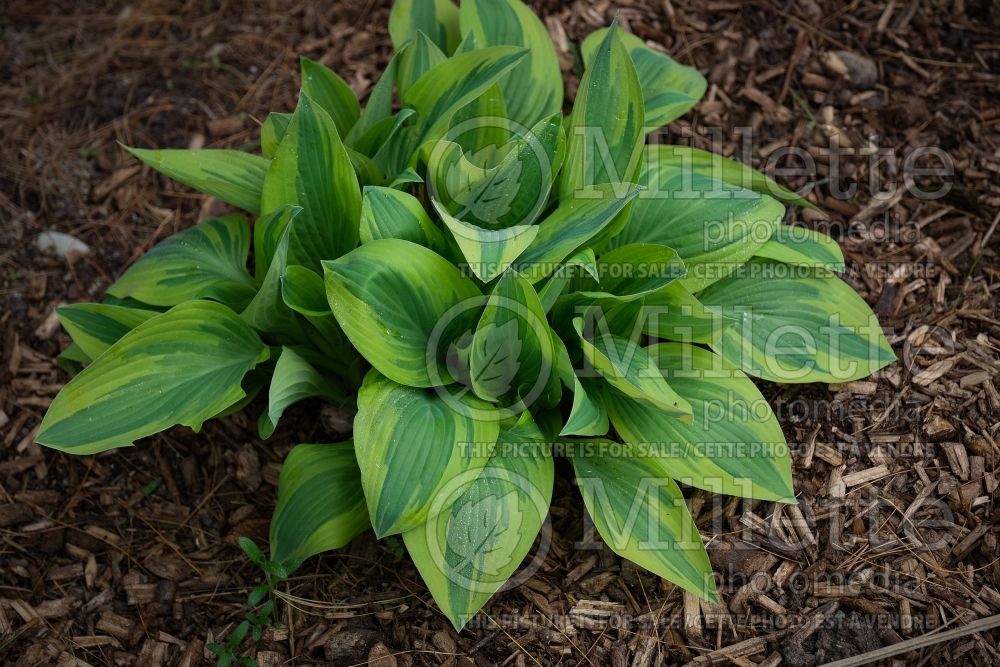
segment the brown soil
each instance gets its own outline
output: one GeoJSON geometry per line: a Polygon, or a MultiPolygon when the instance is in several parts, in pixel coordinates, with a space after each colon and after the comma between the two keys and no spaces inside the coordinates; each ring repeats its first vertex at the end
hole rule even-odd
{"type": "MultiPolygon", "coordinates": [[[[500,594],[466,630],[456,634],[435,607],[398,541],[362,537],[347,550],[310,560],[285,587],[281,628],[268,632],[255,657],[263,664],[587,664],[820,664],[1000,614],[1000,552],[997,535],[1000,321],[997,310],[1000,185],[1000,9],[988,0],[855,2],[542,2],[535,3],[557,41],[567,73],[573,69],[572,45],[617,14],[630,29],[707,74],[711,91],[694,113],[671,125],[671,141],[712,147],[706,126],[723,127],[720,151],[731,154],[741,146],[732,128],[754,127],[754,150],[740,157],[759,166],[781,145],[809,149],[821,169],[815,200],[832,213],[829,222],[792,214],[840,239],[848,257],[848,279],[879,312],[901,361],[867,381],[841,386],[766,387],[795,453],[798,511],[693,493],[694,512],[708,534],[725,604],[708,606],[600,548],[577,548],[585,527],[577,490],[564,479],[557,484],[552,515],[552,546],[542,568],[525,586],[500,594]],[[829,137],[860,150],[871,143],[904,157],[920,146],[938,146],[954,160],[953,177],[922,176],[925,189],[950,181],[949,195],[926,201],[906,192],[875,198],[868,177],[875,172],[884,191],[901,172],[887,160],[849,159],[841,182],[861,184],[857,196],[836,200],[827,181],[829,137]]],[[[245,615],[244,599],[260,576],[233,544],[240,534],[264,543],[280,461],[293,443],[343,438],[315,405],[297,406],[270,441],[257,442],[254,410],[208,425],[199,436],[178,428],[126,450],[77,459],[37,447],[32,437],[47,404],[68,377],[52,361],[68,340],[51,316],[58,303],[97,299],[130,260],[219,205],[141,167],[114,144],[253,148],[266,111],[291,109],[297,89],[297,55],[309,56],[335,68],[363,95],[389,57],[385,2],[353,0],[331,3],[210,3],[174,0],[86,3],[0,0],[0,350],[0,663],[16,665],[209,665],[204,643],[223,639],[245,615]],[[48,229],[69,233],[90,245],[90,254],[69,261],[36,250],[35,237],[48,229]]],[[[1000,633],[987,629],[896,656],[907,664],[988,664],[996,661],[1000,633]]]]}

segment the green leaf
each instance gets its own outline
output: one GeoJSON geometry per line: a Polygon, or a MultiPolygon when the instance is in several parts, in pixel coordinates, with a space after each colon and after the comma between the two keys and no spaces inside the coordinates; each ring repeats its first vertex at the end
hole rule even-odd
{"type": "Polygon", "coordinates": [[[91,362],[92,358],[85,354],[77,343],[73,342],[56,357],[56,362],[59,367],[70,375],[74,375],[80,372],[84,366],[91,362]]]}
{"type": "Polygon", "coordinates": [[[461,146],[466,151],[475,153],[482,152],[487,154],[494,153],[511,139],[514,124],[509,120],[502,90],[499,83],[494,83],[480,95],[457,110],[450,118],[446,135],[461,146]]]}
{"type": "Polygon", "coordinates": [[[333,71],[319,63],[303,57],[300,61],[301,79],[301,91],[325,111],[333,119],[341,138],[346,137],[360,116],[360,105],[353,91],[347,83],[333,71]]]}
{"type": "Polygon", "coordinates": [[[429,518],[435,502],[442,494],[458,492],[455,480],[465,473],[481,470],[489,459],[499,434],[499,422],[489,405],[470,396],[445,396],[438,392],[399,385],[373,370],[367,375],[358,395],[358,411],[354,425],[357,456],[372,524],[378,537],[404,532],[421,525],[429,518]]]}
{"type": "Polygon", "coordinates": [[[411,118],[416,116],[414,109],[402,108],[392,119],[392,126],[384,138],[378,139],[378,146],[372,158],[373,162],[383,175],[382,182],[371,184],[381,185],[388,181],[392,184],[396,184],[399,178],[408,168],[408,163],[412,155],[416,136],[415,121],[411,122],[411,118]]]}
{"type": "Polygon", "coordinates": [[[367,101],[358,121],[345,139],[345,143],[354,147],[361,138],[366,136],[373,127],[393,115],[393,106],[394,98],[393,93],[400,61],[410,45],[406,45],[394,54],[369,94],[367,101]]]}
{"type": "MultiPolygon", "coordinates": [[[[644,119],[647,133],[664,126],[693,108],[706,92],[707,81],[696,69],[679,64],[668,56],[649,47],[638,36],[622,31],[621,38],[634,64],[643,95],[644,119]]],[[[581,45],[581,50],[585,64],[589,69],[601,43],[605,39],[608,29],[600,29],[588,35],[581,45]]]]}
{"type": "Polygon", "coordinates": [[[335,444],[299,444],[286,456],[280,472],[278,499],[270,526],[270,553],[273,561],[289,565],[293,568],[310,556],[344,546],[369,526],[360,476],[353,445],[349,442],[335,444]]]}
{"type": "Polygon", "coordinates": [[[547,516],[553,488],[554,467],[547,443],[528,441],[515,427],[503,430],[495,452],[482,470],[466,473],[469,484],[463,491],[454,481],[450,486],[450,493],[439,496],[440,511],[429,521],[404,533],[403,538],[409,553],[437,604],[459,631],[504,584],[526,557],[547,516]]]}
{"type": "Polygon", "coordinates": [[[390,188],[397,189],[405,189],[408,185],[416,183],[423,183],[424,179],[413,169],[408,167],[395,176],[389,185],[390,188]]]}
{"type": "Polygon", "coordinates": [[[260,138],[262,153],[266,158],[271,159],[275,156],[278,147],[291,120],[292,114],[280,112],[270,112],[261,127],[261,138],[260,138]]]}
{"type": "Polygon", "coordinates": [[[501,46],[507,45],[528,48],[528,56],[505,77],[500,82],[510,119],[527,128],[547,116],[561,112],[563,99],[563,82],[557,55],[545,26],[529,7],[519,0],[467,0],[460,4],[460,25],[462,34],[471,33],[475,36],[478,47],[501,46]]]}
{"type": "Polygon", "coordinates": [[[337,260],[324,262],[327,294],[333,313],[355,348],[380,372],[396,382],[420,388],[447,383],[448,371],[442,363],[444,349],[454,340],[455,332],[469,331],[483,301],[479,289],[452,264],[432,251],[411,242],[395,239],[380,239],[367,243],[337,260]]]}
{"type": "Polygon", "coordinates": [[[444,238],[441,231],[434,224],[419,201],[414,196],[393,188],[369,186],[365,188],[362,200],[360,231],[361,242],[366,243],[380,239],[399,239],[409,241],[440,252],[445,248],[444,238]]]}
{"type": "Polygon", "coordinates": [[[352,148],[344,146],[350,160],[360,186],[377,185],[385,184],[386,178],[380,165],[373,159],[352,148]]]}
{"type": "Polygon", "coordinates": [[[587,509],[599,534],[612,551],[680,587],[714,602],[718,601],[711,565],[681,491],[673,480],[665,476],[659,466],[648,458],[636,455],[609,455],[601,450],[619,451],[622,447],[605,439],[578,443],[570,443],[567,447],[587,509]]]}
{"type": "Polygon", "coordinates": [[[433,67],[416,82],[403,96],[403,103],[416,110],[420,116],[420,124],[416,136],[420,142],[438,138],[450,121],[452,114],[482,94],[526,56],[526,50],[510,47],[491,47],[456,55],[433,67]]]}
{"type": "Polygon", "coordinates": [[[670,167],[692,174],[696,174],[715,181],[712,197],[721,198],[725,192],[735,197],[746,196],[742,191],[747,190],[763,194],[782,202],[810,208],[819,212],[819,208],[796,193],[780,185],[764,174],[742,163],[711,152],[686,146],[668,145],[652,145],[647,147],[646,159],[650,165],[656,163],[662,168],[670,167]]]}
{"type": "Polygon", "coordinates": [[[299,328],[299,323],[292,312],[284,304],[281,292],[281,278],[287,269],[289,240],[301,209],[296,207],[283,207],[261,218],[255,230],[255,242],[258,261],[270,257],[258,292],[240,315],[248,324],[263,333],[282,338],[286,342],[301,342],[302,338],[299,328]]]}
{"type": "Polygon", "coordinates": [[[332,313],[327,299],[324,279],[310,270],[300,266],[288,266],[281,278],[281,298],[285,306],[306,320],[298,328],[320,355],[309,355],[309,362],[332,371],[353,385],[360,382],[361,376],[357,374],[358,355],[347,339],[332,313]]]}
{"type": "Polygon", "coordinates": [[[470,357],[472,387],[477,396],[486,400],[495,401],[510,393],[531,407],[536,401],[551,405],[559,397],[549,395],[559,390],[558,380],[554,368],[554,350],[552,334],[537,294],[531,284],[511,271],[507,271],[498,281],[491,294],[474,334],[470,357]]]}
{"type": "Polygon", "coordinates": [[[198,431],[202,423],[242,398],[245,394],[240,384],[244,375],[268,357],[268,349],[245,323],[226,306],[210,301],[192,301],[180,305],[141,324],[124,336],[63,388],[50,406],[40,426],[37,441],[44,445],[78,454],[90,454],[130,444],[135,440],[181,423],[198,431]]]}
{"type": "Polygon", "coordinates": [[[600,195],[594,198],[570,198],[561,201],[559,207],[539,223],[538,235],[529,248],[521,254],[515,268],[526,276],[533,284],[551,274],[562,261],[586,244],[608,226],[619,212],[639,194],[639,188],[633,185],[623,197],[614,196],[611,185],[602,185],[592,189],[600,195]]]}
{"type": "Polygon", "coordinates": [[[825,234],[803,227],[782,225],[777,228],[773,237],[757,250],[756,256],[788,264],[811,267],[827,271],[844,272],[845,264],[843,252],[837,242],[825,234]]]}
{"type": "Polygon", "coordinates": [[[260,567],[264,566],[266,559],[260,549],[251,538],[244,536],[237,537],[237,544],[251,562],[260,567]]]}
{"type": "Polygon", "coordinates": [[[258,424],[259,435],[264,440],[272,435],[279,420],[285,409],[297,402],[306,398],[319,397],[335,405],[341,405],[348,399],[343,391],[332,382],[317,371],[304,359],[288,347],[283,347],[276,363],[269,388],[267,412],[261,414],[258,424]]]}
{"type": "Polygon", "coordinates": [[[463,222],[451,216],[437,200],[432,200],[435,208],[449,230],[462,253],[469,267],[478,278],[484,282],[489,282],[506,270],[528,247],[538,235],[538,226],[524,225],[494,230],[484,229],[473,224],[463,222]]]}
{"type": "Polygon", "coordinates": [[[252,607],[256,607],[267,597],[270,592],[268,585],[266,584],[261,584],[252,589],[247,599],[247,604],[252,607]]]}
{"type": "Polygon", "coordinates": [[[57,307],[56,312],[60,322],[84,356],[83,361],[87,363],[97,358],[112,345],[133,329],[152,317],[161,314],[155,311],[95,303],[79,303],[57,307]]]}
{"type": "Polygon", "coordinates": [[[270,161],[266,158],[234,150],[204,149],[199,150],[167,149],[151,150],[129,147],[121,144],[124,149],[145,163],[169,177],[202,192],[215,197],[246,211],[256,214],[260,212],[263,185],[270,161]]]}
{"type": "Polygon", "coordinates": [[[545,312],[549,312],[569,285],[576,272],[576,268],[582,269],[589,276],[596,280],[598,276],[595,253],[591,247],[584,247],[562,262],[553,275],[547,279],[539,293],[545,312]]]}
{"type": "Polygon", "coordinates": [[[692,343],[714,343],[733,317],[725,317],[718,309],[708,309],[685,287],[678,282],[674,282],[643,297],[641,313],[643,333],[660,339],[692,343]]]}
{"type": "Polygon", "coordinates": [[[810,274],[812,270],[761,261],[746,264],[745,270],[714,285],[698,296],[707,307],[721,307],[723,314],[734,317],[734,321],[712,348],[732,367],[740,369],[750,375],[777,382],[792,383],[818,382],[841,383],[866,377],[895,360],[895,356],[884,336],[875,314],[849,285],[836,277],[818,277],[810,274]]]}
{"type": "Polygon", "coordinates": [[[581,196],[598,184],[611,183],[619,193],[635,181],[645,136],[644,131],[643,93],[632,61],[621,38],[616,19],[598,48],[592,63],[582,77],[567,130],[566,158],[560,175],[559,194],[564,199],[581,196]]]}
{"type": "Polygon", "coordinates": [[[461,38],[459,27],[459,10],[451,0],[395,0],[389,18],[389,31],[392,43],[398,53],[405,43],[417,37],[418,32],[424,32],[444,53],[452,53],[458,45],[461,38]]]}
{"type": "Polygon", "coordinates": [[[447,56],[424,32],[418,31],[414,38],[400,54],[400,59],[397,72],[397,81],[401,96],[405,94],[423,75],[433,67],[446,60],[447,56]]]}
{"type": "Polygon", "coordinates": [[[315,317],[332,316],[329,304],[326,298],[325,286],[323,278],[310,270],[300,266],[288,266],[281,279],[281,289],[282,299],[288,307],[305,316],[315,317]]]}
{"type": "Polygon", "coordinates": [[[559,434],[561,436],[577,435],[584,436],[606,436],[610,428],[608,414],[602,396],[603,390],[599,381],[591,379],[582,379],[574,376],[574,397],[569,417],[559,434]]]}
{"type": "Polygon", "coordinates": [[[155,306],[173,306],[188,300],[206,298],[219,301],[236,310],[244,308],[257,292],[256,283],[247,271],[246,266],[252,234],[243,215],[233,214],[220,218],[211,218],[189,229],[180,232],[160,242],[135,263],[107,290],[109,294],[121,298],[130,297],[155,306]]]}
{"type": "Polygon", "coordinates": [[[692,406],[693,417],[690,423],[684,423],[667,415],[650,405],[632,399],[614,390],[607,392],[607,403],[612,423],[624,441],[644,449],[646,458],[660,465],[662,473],[688,485],[716,492],[767,500],[794,502],[790,455],[782,430],[766,400],[750,379],[741,372],[724,368],[721,359],[706,349],[679,343],[665,343],[648,347],[648,352],[674,390],[692,406]]]}
{"type": "MultiPolygon", "coordinates": [[[[255,278],[258,284],[262,284],[277,254],[287,227],[292,220],[301,212],[302,208],[291,206],[284,206],[264,215],[260,216],[254,224],[253,235],[255,270],[255,278]]],[[[284,267],[286,248],[278,259],[284,267]]]]}
{"type": "Polygon", "coordinates": [[[597,274],[600,280],[583,280],[583,289],[579,293],[588,297],[612,301],[622,301],[633,300],[662,289],[685,275],[686,270],[676,251],[666,245],[652,244],[631,244],[616,248],[602,254],[596,264],[597,274]]]}
{"type": "Polygon", "coordinates": [[[662,375],[645,349],[636,343],[611,333],[585,332],[583,319],[578,317],[572,320],[582,346],[584,359],[590,364],[592,370],[583,369],[588,372],[595,371],[611,385],[628,396],[647,402],[665,413],[690,422],[692,411],[690,404],[672,388],[662,375]]]}
{"type": "Polygon", "coordinates": [[[321,260],[339,257],[357,245],[360,213],[360,189],[350,158],[329,115],[303,93],[269,170],[264,186],[262,208],[266,213],[289,205],[302,207],[289,240],[289,261],[319,271],[321,260]]]}
{"type": "Polygon", "coordinates": [[[773,198],[750,191],[725,189],[725,184],[698,173],[686,170],[671,162],[660,162],[655,147],[650,147],[639,178],[640,184],[646,188],[632,205],[630,217],[622,230],[611,242],[614,247],[634,243],[653,243],[667,245],[676,250],[688,268],[688,273],[680,282],[692,292],[696,292],[729,275],[756,253],[771,237],[781,222],[785,207],[773,198]]]}

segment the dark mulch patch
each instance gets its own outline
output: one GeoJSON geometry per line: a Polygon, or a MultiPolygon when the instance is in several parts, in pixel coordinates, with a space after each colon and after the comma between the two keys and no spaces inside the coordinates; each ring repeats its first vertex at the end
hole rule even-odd
{"type": "MultiPolygon", "coordinates": [[[[878,310],[901,361],[870,380],[846,385],[766,388],[795,450],[798,508],[692,494],[695,514],[712,539],[711,552],[722,579],[723,605],[709,606],[598,548],[579,548],[587,535],[576,490],[567,481],[557,484],[548,557],[525,586],[500,594],[462,634],[451,631],[396,542],[363,537],[346,550],[307,562],[285,589],[283,627],[268,634],[257,657],[262,664],[672,664],[813,665],[967,624],[1000,613],[1000,572],[996,522],[1000,352],[998,219],[1000,15],[994,2],[713,3],[543,2],[538,4],[570,70],[572,44],[617,13],[633,31],[708,74],[711,90],[696,112],[671,126],[671,140],[712,148],[708,126],[724,128],[716,149],[761,166],[783,146],[803,147],[815,159],[821,180],[813,197],[832,214],[826,222],[799,210],[792,215],[839,238],[849,257],[848,279],[878,310]],[[892,149],[901,159],[922,145],[942,148],[953,160],[952,190],[942,199],[921,199],[901,187],[902,163],[870,158],[870,147],[892,149]],[[855,150],[839,179],[829,172],[832,141],[855,150]],[[742,154],[737,127],[755,129],[753,150],[742,154]],[[832,197],[832,182],[859,185],[856,196],[832,197]]],[[[114,139],[143,146],[254,147],[258,118],[293,106],[299,54],[322,60],[364,94],[389,56],[384,2],[221,4],[154,0],[132,3],[0,3],[0,285],[3,363],[0,369],[0,663],[17,665],[206,664],[205,643],[223,637],[244,617],[243,597],[259,576],[233,545],[240,534],[264,541],[280,461],[292,443],[344,437],[310,405],[291,411],[272,441],[258,443],[251,413],[209,424],[200,436],[178,428],[129,450],[79,459],[44,450],[32,442],[41,414],[66,377],[52,361],[67,341],[51,315],[57,303],[96,299],[132,259],[217,205],[139,166],[115,146],[114,139]],[[90,253],[69,262],[35,250],[35,237],[44,230],[64,231],[89,244],[90,253]]],[[[986,664],[997,660],[996,630],[946,640],[896,658],[908,664],[986,664]]],[[[919,184],[932,190],[942,177],[924,176],[919,184]]]]}

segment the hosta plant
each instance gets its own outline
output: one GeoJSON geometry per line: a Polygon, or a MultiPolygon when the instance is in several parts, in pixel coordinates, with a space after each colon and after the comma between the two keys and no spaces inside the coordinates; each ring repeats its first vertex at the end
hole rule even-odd
{"type": "Polygon", "coordinates": [[[314,554],[343,546],[366,529],[380,537],[399,535],[442,612],[460,629],[522,565],[547,519],[557,458],[568,461],[595,529],[613,551],[686,590],[717,598],[707,553],[685,503],[684,486],[771,501],[794,502],[790,459],[782,429],[750,377],[779,382],[842,382],[867,376],[895,358],[868,306],[837,274],[845,262],[836,242],[820,233],[784,223],[785,205],[812,205],[749,167],[691,147],[647,143],[647,136],[693,108],[706,89],[705,79],[613,24],[580,43],[581,85],[565,117],[562,78],[555,50],[541,21],[518,0],[399,0],[388,25],[396,53],[362,105],[343,79],[316,61],[301,61],[301,91],[294,111],[270,113],[261,127],[260,154],[223,150],[126,150],[162,173],[244,211],[203,221],[155,245],[108,289],[105,300],[57,310],[73,342],[60,359],[77,374],[56,397],[39,428],[38,442],[67,452],[87,455],[126,445],[180,423],[197,431],[206,420],[247,408],[259,410],[259,437],[268,439],[291,404],[316,397],[354,413],[352,442],[296,445],[283,463],[267,561],[287,573],[314,554]]]}

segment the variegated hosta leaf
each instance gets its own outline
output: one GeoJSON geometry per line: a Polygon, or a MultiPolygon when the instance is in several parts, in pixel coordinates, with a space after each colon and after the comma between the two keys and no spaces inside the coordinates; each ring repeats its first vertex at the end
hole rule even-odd
{"type": "Polygon", "coordinates": [[[440,203],[434,200],[435,209],[451,233],[472,272],[483,282],[489,282],[506,270],[528,247],[538,235],[538,226],[522,225],[501,229],[490,230],[463,222],[450,215],[440,203]]]}
{"type": "Polygon", "coordinates": [[[57,307],[56,312],[60,322],[84,356],[83,362],[87,363],[97,358],[109,347],[130,331],[152,317],[161,314],[156,311],[97,303],[78,303],[57,307]]]}
{"type": "Polygon", "coordinates": [[[279,479],[278,499],[270,526],[270,558],[293,569],[310,556],[344,546],[369,526],[359,471],[352,442],[334,444],[302,444],[294,447],[283,462],[279,479]]]}
{"type": "Polygon", "coordinates": [[[310,270],[300,266],[288,266],[281,278],[281,298],[285,306],[304,318],[297,329],[320,355],[318,360],[310,357],[309,362],[332,371],[352,384],[357,384],[361,377],[357,372],[358,355],[349,342],[332,313],[327,298],[324,279],[310,270]]]}
{"type": "Polygon", "coordinates": [[[767,195],[781,202],[807,207],[819,211],[816,206],[796,193],[780,185],[764,174],[747,165],[720,155],[692,147],[675,145],[651,145],[646,148],[646,153],[643,159],[662,168],[668,166],[717,181],[713,196],[717,198],[724,192],[736,193],[742,190],[748,190],[767,195]]]}
{"type": "Polygon", "coordinates": [[[262,153],[267,159],[272,159],[276,153],[281,140],[291,120],[292,114],[281,112],[270,112],[261,127],[261,133],[260,140],[262,153]]]}
{"type": "Polygon", "coordinates": [[[513,47],[492,47],[456,55],[433,67],[408,89],[402,97],[403,104],[416,110],[419,115],[419,124],[415,135],[418,141],[414,148],[422,142],[439,138],[447,127],[453,114],[487,90],[507,72],[525,57],[527,51],[513,47]]]}
{"type": "Polygon", "coordinates": [[[366,377],[358,395],[358,410],[354,425],[357,456],[372,524],[378,537],[407,531],[423,524],[430,516],[435,501],[441,493],[447,493],[458,476],[483,469],[492,454],[499,432],[499,421],[494,410],[488,404],[469,395],[457,396],[400,385],[372,369],[366,377]]]}
{"type": "Polygon", "coordinates": [[[486,178],[492,160],[496,158],[497,151],[495,147],[476,153],[466,153],[460,144],[449,140],[442,139],[434,142],[426,142],[422,148],[424,160],[427,164],[427,172],[426,184],[428,194],[442,203],[453,214],[468,214],[475,203],[474,186],[486,178]]]}
{"type": "MultiPolygon", "coordinates": [[[[529,130],[516,132],[504,145],[490,147],[473,154],[462,152],[458,144],[441,141],[435,146],[428,159],[428,182],[433,196],[446,205],[449,212],[458,219],[484,228],[493,229],[532,224],[547,206],[555,175],[558,171],[563,157],[565,138],[560,116],[554,115],[541,121],[529,130]],[[480,156],[486,153],[490,154],[485,160],[480,156]]],[[[477,119],[484,125],[500,123],[499,119],[490,117],[477,119]]],[[[477,127],[470,120],[469,127],[477,127]]]]}
{"type": "Polygon", "coordinates": [[[291,206],[284,206],[259,217],[254,224],[253,237],[255,272],[255,279],[259,286],[263,283],[273,261],[277,260],[283,268],[286,262],[286,247],[278,257],[279,246],[289,224],[301,211],[301,207],[291,206]]]}
{"type": "Polygon", "coordinates": [[[756,256],[788,264],[810,267],[827,271],[842,272],[846,269],[843,252],[837,242],[825,234],[803,227],[781,225],[776,230],[774,236],[757,251],[756,256]]]}
{"type": "Polygon", "coordinates": [[[632,244],[619,247],[602,254],[596,265],[598,280],[583,279],[579,294],[589,298],[606,300],[610,302],[634,300],[662,289],[685,275],[686,270],[676,251],[666,245],[652,244],[632,244]]]}
{"type": "Polygon", "coordinates": [[[306,95],[302,94],[291,121],[282,139],[265,181],[262,202],[263,211],[270,212],[288,205],[302,207],[289,238],[289,262],[305,266],[319,272],[321,260],[339,257],[357,245],[360,211],[360,188],[350,158],[329,115],[306,95]]]}
{"type": "Polygon", "coordinates": [[[300,58],[301,80],[301,91],[325,111],[333,120],[341,137],[346,137],[360,116],[360,105],[356,96],[348,84],[333,71],[321,64],[306,58],[300,58]]]}
{"type": "Polygon", "coordinates": [[[525,127],[529,127],[545,117],[561,112],[563,97],[563,81],[556,52],[545,26],[529,7],[519,0],[469,0],[460,4],[460,27],[463,34],[471,32],[475,36],[478,47],[510,45],[529,48],[529,55],[500,82],[510,119],[525,127]]]}
{"type": "Polygon", "coordinates": [[[429,521],[404,533],[403,538],[409,553],[434,599],[456,629],[460,630],[507,581],[527,555],[547,516],[553,487],[554,469],[548,443],[528,440],[516,427],[502,431],[496,450],[482,470],[466,473],[465,479],[456,478],[434,501],[442,509],[429,521]]]}
{"type": "Polygon", "coordinates": [[[789,383],[822,382],[841,383],[866,377],[895,360],[895,356],[884,336],[876,316],[856,292],[838,277],[812,276],[812,270],[755,260],[746,265],[739,273],[717,283],[699,295],[699,300],[707,306],[721,308],[723,313],[736,318],[712,347],[732,367],[767,380],[789,383]]]}
{"type": "Polygon", "coordinates": [[[77,343],[73,342],[56,357],[56,362],[59,367],[70,375],[74,375],[80,372],[84,366],[91,362],[92,358],[85,354],[77,343]]]}
{"type": "Polygon", "coordinates": [[[566,156],[560,176],[559,191],[562,201],[583,196],[596,185],[606,183],[616,185],[616,192],[620,194],[634,183],[645,135],[644,128],[643,94],[633,63],[621,39],[616,20],[598,47],[592,63],[582,77],[568,125],[566,156]]]}
{"type": "Polygon", "coordinates": [[[547,407],[559,400],[559,383],[554,367],[554,349],[552,334],[537,294],[531,284],[513,272],[507,271],[498,281],[491,294],[473,337],[470,359],[472,388],[478,397],[494,402],[506,395],[511,395],[530,408],[537,402],[547,407]]]}
{"type": "MultiPolygon", "coordinates": [[[[633,398],[644,401],[675,418],[690,422],[692,409],[685,399],[676,392],[665,379],[645,349],[633,341],[608,332],[585,332],[583,318],[575,318],[573,324],[579,335],[584,357],[591,369],[582,369],[593,376],[593,371],[618,390],[633,398]]],[[[600,327],[600,320],[595,324],[600,327]]]]}
{"type": "Polygon", "coordinates": [[[414,196],[393,188],[369,186],[364,189],[362,201],[360,233],[361,242],[366,243],[380,239],[399,239],[409,241],[442,253],[445,247],[444,239],[441,230],[436,227],[419,201],[414,196]]]}
{"type": "Polygon", "coordinates": [[[268,349],[244,322],[225,305],[209,301],[189,301],[144,322],[124,336],[65,386],[50,405],[39,429],[37,440],[41,444],[77,454],[91,454],[117,447],[130,445],[136,440],[181,423],[199,431],[202,423],[241,399],[245,395],[240,383],[245,374],[268,357],[268,349]]]}
{"type": "Polygon", "coordinates": [[[425,180],[412,168],[408,167],[397,174],[390,183],[388,187],[395,189],[403,190],[411,184],[421,183],[425,180]]]}
{"type": "Polygon", "coordinates": [[[206,298],[217,300],[237,310],[244,308],[254,296],[258,287],[247,271],[246,266],[251,240],[251,231],[245,218],[237,213],[220,218],[212,218],[161,241],[135,263],[107,290],[109,294],[121,298],[130,297],[151,305],[172,306],[188,300],[206,298]]]}
{"type": "MultiPolygon", "coordinates": [[[[271,112],[261,128],[261,145],[263,154],[270,158],[274,158],[295,114],[271,112]]],[[[385,179],[378,164],[364,152],[357,150],[351,145],[344,145],[346,153],[358,179],[362,185],[381,184],[385,179]]],[[[366,134],[362,135],[363,141],[358,141],[363,148],[370,148],[371,144],[382,145],[382,141],[388,141],[387,133],[394,129],[394,121],[390,119],[380,126],[373,128],[366,134]]],[[[411,110],[405,110],[397,116],[398,122],[402,122],[411,110]]],[[[356,128],[361,123],[355,123],[356,128]]],[[[308,96],[308,92],[301,95],[308,96]]]]}
{"type": "Polygon", "coordinates": [[[122,144],[123,148],[143,162],[169,177],[202,192],[218,198],[236,207],[255,214],[260,212],[263,185],[270,161],[263,157],[233,150],[207,149],[196,150],[174,149],[149,150],[129,147],[122,144]]]}
{"type": "Polygon", "coordinates": [[[400,58],[397,73],[397,81],[401,96],[405,94],[417,80],[433,67],[446,60],[447,56],[424,32],[418,31],[412,41],[408,43],[407,48],[400,52],[400,58]]]}
{"type": "Polygon", "coordinates": [[[547,279],[539,293],[544,309],[548,313],[569,285],[571,280],[575,277],[583,277],[588,276],[597,281],[598,276],[595,253],[591,247],[583,247],[560,264],[556,273],[547,279]]]}
{"type": "Polygon", "coordinates": [[[406,45],[401,49],[397,50],[389,62],[369,94],[368,98],[357,122],[348,134],[344,141],[349,146],[354,147],[374,126],[393,115],[394,90],[400,61],[410,45],[406,45]]]}
{"type": "Polygon", "coordinates": [[[459,333],[471,330],[483,301],[480,290],[451,263],[432,251],[411,242],[395,239],[381,239],[367,243],[337,260],[324,262],[327,294],[333,313],[356,349],[380,372],[399,383],[424,388],[450,382],[447,368],[443,364],[445,351],[459,333]]]}
{"type": "Polygon", "coordinates": [[[281,278],[281,289],[282,299],[289,308],[305,316],[314,317],[332,316],[329,304],[326,297],[324,278],[301,266],[288,266],[281,278]]]}
{"type": "Polygon", "coordinates": [[[644,296],[640,314],[643,333],[665,340],[693,343],[712,343],[717,341],[723,330],[733,318],[725,315],[718,309],[708,309],[686,288],[678,282],[673,282],[665,287],[644,296]]]}
{"type": "Polygon", "coordinates": [[[670,246],[676,250],[688,268],[688,273],[680,282],[691,291],[696,292],[727,276],[754,255],[771,237],[781,222],[784,206],[773,198],[747,190],[734,190],[700,173],[687,170],[672,162],[661,163],[656,158],[656,147],[648,147],[652,158],[644,163],[639,182],[647,189],[640,193],[633,205],[627,222],[619,234],[610,241],[613,246],[635,243],[655,243],[670,246]]]}
{"type": "MultiPolygon", "coordinates": [[[[622,30],[621,37],[633,61],[643,94],[644,120],[647,133],[664,126],[683,115],[697,104],[706,92],[707,81],[696,69],[679,64],[668,56],[647,46],[640,38],[622,30]]],[[[588,35],[581,45],[581,50],[585,64],[589,67],[609,29],[600,29],[588,35]]]]}
{"type": "Polygon", "coordinates": [[[562,261],[586,244],[606,228],[616,216],[640,192],[636,186],[631,186],[624,196],[616,196],[611,185],[600,185],[590,191],[595,197],[562,200],[558,208],[538,224],[539,231],[535,240],[519,258],[515,268],[524,274],[533,284],[551,274],[562,261]]]}
{"type": "Polygon", "coordinates": [[[515,135],[517,126],[508,119],[505,100],[499,83],[495,83],[482,94],[455,112],[451,117],[446,135],[461,145],[466,152],[495,152],[515,135]]]}
{"type": "Polygon", "coordinates": [[[320,397],[335,405],[342,405],[347,399],[342,389],[315,369],[304,359],[289,347],[283,347],[276,363],[269,387],[267,411],[261,414],[258,424],[260,438],[267,439],[272,435],[279,420],[286,408],[299,401],[307,398],[320,397]]]}
{"type": "Polygon", "coordinates": [[[614,390],[607,391],[607,404],[612,424],[623,440],[645,451],[646,458],[659,464],[662,473],[688,485],[716,492],[760,499],[794,502],[790,456],[782,430],[769,405],[751,380],[741,372],[724,368],[721,359],[708,350],[680,343],[664,343],[648,347],[649,354],[672,388],[692,406],[693,417],[690,423],[684,423],[649,405],[614,390]]]}
{"type": "Polygon", "coordinates": [[[416,38],[419,31],[428,35],[441,51],[447,54],[452,53],[458,45],[461,38],[459,27],[459,10],[451,0],[395,0],[389,18],[389,32],[394,47],[397,52],[408,42],[416,38]]]}
{"type": "Polygon", "coordinates": [[[255,229],[255,252],[259,271],[262,267],[263,260],[267,259],[266,270],[262,277],[258,275],[260,287],[253,299],[241,313],[241,317],[251,326],[260,332],[281,339],[285,344],[305,342],[299,321],[282,300],[282,277],[288,267],[288,245],[301,208],[286,206],[260,218],[255,229]]]}
{"type": "Polygon", "coordinates": [[[609,430],[609,420],[607,411],[604,404],[602,381],[594,379],[579,378],[574,375],[574,396],[570,414],[559,435],[564,436],[576,435],[581,436],[606,436],[609,430]]]}
{"type": "Polygon", "coordinates": [[[372,128],[361,143],[369,143],[374,153],[371,159],[371,164],[384,176],[381,183],[372,182],[367,185],[380,185],[389,180],[398,178],[403,170],[412,150],[413,130],[411,126],[417,113],[412,109],[403,108],[393,116],[372,128]]]}
{"type": "Polygon", "coordinates": [[[598,532],[612,551],[680,587],[714,602],[718,601],[711,564],[681,492],[674,481],[665,475],[657,463],[644,456],[621,452],[621,446],[604,439],[567,444],[566,451],[573,464],[586,507],[598,532]]]}

